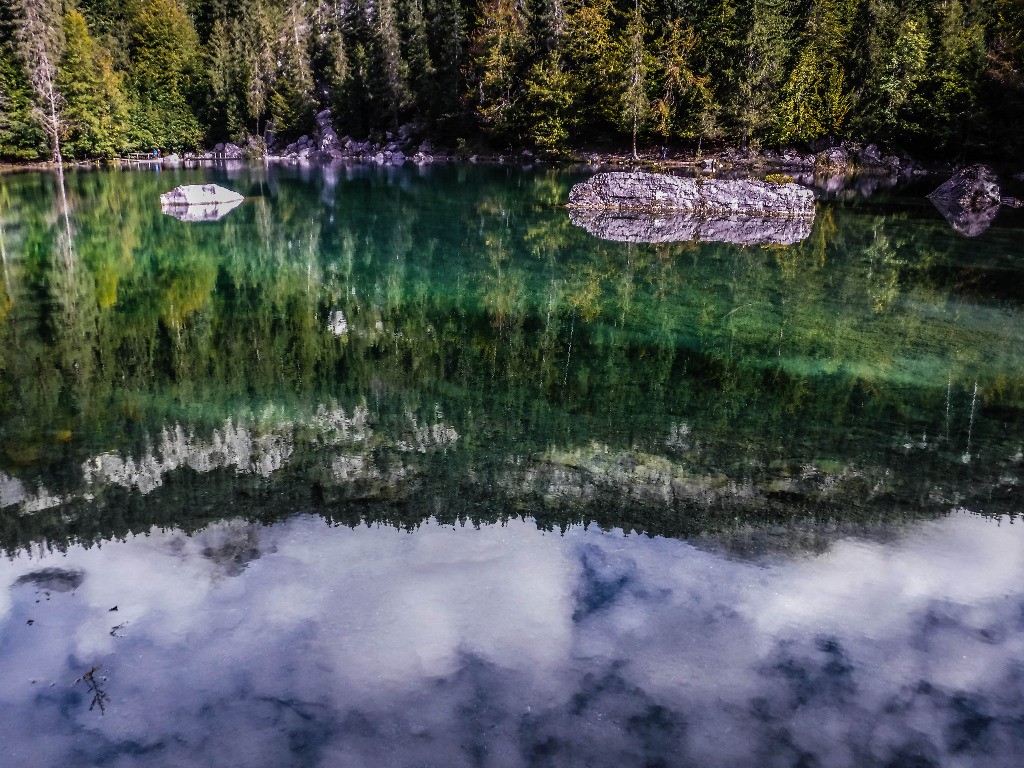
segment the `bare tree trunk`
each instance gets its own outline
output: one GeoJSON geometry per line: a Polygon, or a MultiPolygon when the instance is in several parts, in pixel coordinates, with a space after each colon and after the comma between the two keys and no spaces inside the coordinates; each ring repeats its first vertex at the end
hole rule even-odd
{"type": "Polygon", "coordinates": [[[62,5],[54,0],[23,0],[20,4],[21,17],[16,30],[17,49],[24,62],[35,97],[35,108],[49,140],[53,163],[62,165],[61,138],[63,123],[61,115],[62,99],[56,85],[57,69],[56,63],[60,58],[64,43],[62,5]]]}
{"type": "MultiPolygon", "coordinates": [[[[49,107],[50,135],[52,146],[53,161],[60,171],[60,185],[62,190],[64,189],[62,164],[63,162],[60,139],[62,123],[58,110],[59,95],[56,90],[52,77],[47,77],[47,86],[49,107]]],[[[44,63],[44,67],[48,68],[48,64],[44,63]]],[[[44,53],[44,62],[46,58],[44,53]]]]}

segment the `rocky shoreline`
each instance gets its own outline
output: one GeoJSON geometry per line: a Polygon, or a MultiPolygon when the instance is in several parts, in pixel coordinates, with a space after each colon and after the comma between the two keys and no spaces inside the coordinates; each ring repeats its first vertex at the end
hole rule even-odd
{"type": "MultiPolygon", "coordinates": [[[[317,114],[314,131],[286,144],[269,133],[265,139],[252,136],[245,144],[219,143],[204,151],[167,154],[159,162],[165,168],[192,168],[222,162],[257,162],[295,166],[341,162],[381,166],[426,165],[437,163],[474,163],[526,165],[584,166],[591,170],[640,169],[663,171],[677,170],[722,178],[749,178],[774,173],[790,174],[799,184],[812,185],[826,193],[838,193],[848,187],[854,177],[862,195],[917,177],[932,174],[952,174],[960,164],[951,163],[923,164],[906,155],[886,154],[875,144],[845,143],[800,150],[795,148],[763,149],[724,147],[706,151],[673,147],[650,147],[636,159],[626,152],[577,148],[557,157],[544,157],[527,148],[509,148],[503,152],[479,147],[460,139],[455,145],[440,143],[421,127],[407,123],[375,140],[337,134],[329,109],[317,114]]],[[[0,164],[0,173],[52,167],[52,163],[0,164]]],[[[1020,182],[1024,176],[1019,168],[1002,168],[1002,175],[1020,182]]],[[[68,163],[67,167],[99,165],[102,160],[68,163]]]]}
{"type": "Polygon", "coordinates": [[[906,177],[933,172],[909,157],[883,153],[876,145],[845,144],[823,148],[816,152],[802,151],[790,148],[761,150],[729,148],[704,153],[657,148],[642,153],[638,160],[618,152],[577,150],[556,158],[542,158],[528,148],[510,149],[505,152],[475,151],[464,142],[455,147],[446,147],[434,141],[415,125],[405,124],[376,141],[337,134],[329,109],[317,114],[315,131],[285,145],[271,135],[265,140],[253,137],[245,144],[219,143],[205,152],[168,155],[163,165],[171,167],[221,161],[261,160],[265,162],[294,165],[343,161],[385,166],[398,166],[410,163],[418,166],[447,162],[535,164],[539,163],[582,164],[594,167],[621,167],[659,169],[686,168],[709,174],[730,173],[745,174],[769,171],[781,171],[802,175],[847,176],[854,174],[881,177],[906,177]]]}

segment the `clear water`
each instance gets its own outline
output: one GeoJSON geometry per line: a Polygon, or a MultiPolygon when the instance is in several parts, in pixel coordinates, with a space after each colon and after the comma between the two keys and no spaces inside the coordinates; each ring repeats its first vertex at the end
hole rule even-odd
{"type": "Polygon", "coordinates": [[[67,208],[49,175],[0,176],[0,547],[0,725],[7,765],[592,765],[853,766],[1014,765],[1023,746],[1024,540],[1016,523],[1024,458],[1023,219],[1008,209],[982,237],[959,237],[915,190],[820,204],[812,236],[795,246],[745,247],[720,243],[630,244],[601,241],[572,225],[561,205],[577,175],[533,169],[432,168],[75,173],[67,178],[67,208]],[[243,192],[248,200],[217,222],[184,223],[160,212],[158,194],[178,184],[210,180],[243,192]]]}

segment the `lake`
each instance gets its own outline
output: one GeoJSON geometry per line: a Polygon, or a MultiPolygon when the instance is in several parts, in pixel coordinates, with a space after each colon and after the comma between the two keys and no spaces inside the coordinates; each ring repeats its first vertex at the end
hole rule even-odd
{"type": "Polygon", "coordinates": [[[823,194],[809,232],[742,246],[703,229],[703,241],[648,243],[604,240],[572,222],[563,204],[585,172],[496,166],[239,168],[69,173],[63,197],[53,175],[0,175],[0,696],[4,766],[1017,766],[1024,743],[1024,532],[1020,523],[1024,451],[1024,212],[1005,209],[979,237],[960,236],[923,197],[939,180],[921,180],[865,197],[853,191],[823,194]],[[217,221],[182,221],[161,211],[158,195],[180,184],[211,181],[247,197],[217,221]]]}

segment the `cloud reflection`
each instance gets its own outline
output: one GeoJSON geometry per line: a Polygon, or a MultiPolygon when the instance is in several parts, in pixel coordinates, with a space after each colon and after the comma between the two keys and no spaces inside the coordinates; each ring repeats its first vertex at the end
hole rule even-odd
{"type": "Polygon", "coordinates": [[[1024,543],[1019,528],[959,513],[915,528],[887,544],[846,538],[821,555],[745,560],[695,548],[685,542],[575,528],[560,536],[519,521],[478,529],[425,525],[411,533],[382,528],[333,528],[304,516],[268,528],[237,522],[217,524],[193,537],[166,530],[63,554],[19,555],[0,566],[0,701],[10,765],[639,765],[1013,765],[1024,740],[1019,714],[1024,703],[1024,543]],[[109,700],[104,714],[89,710],[90,694],[76,679],[95,665],[109,700]]]}

